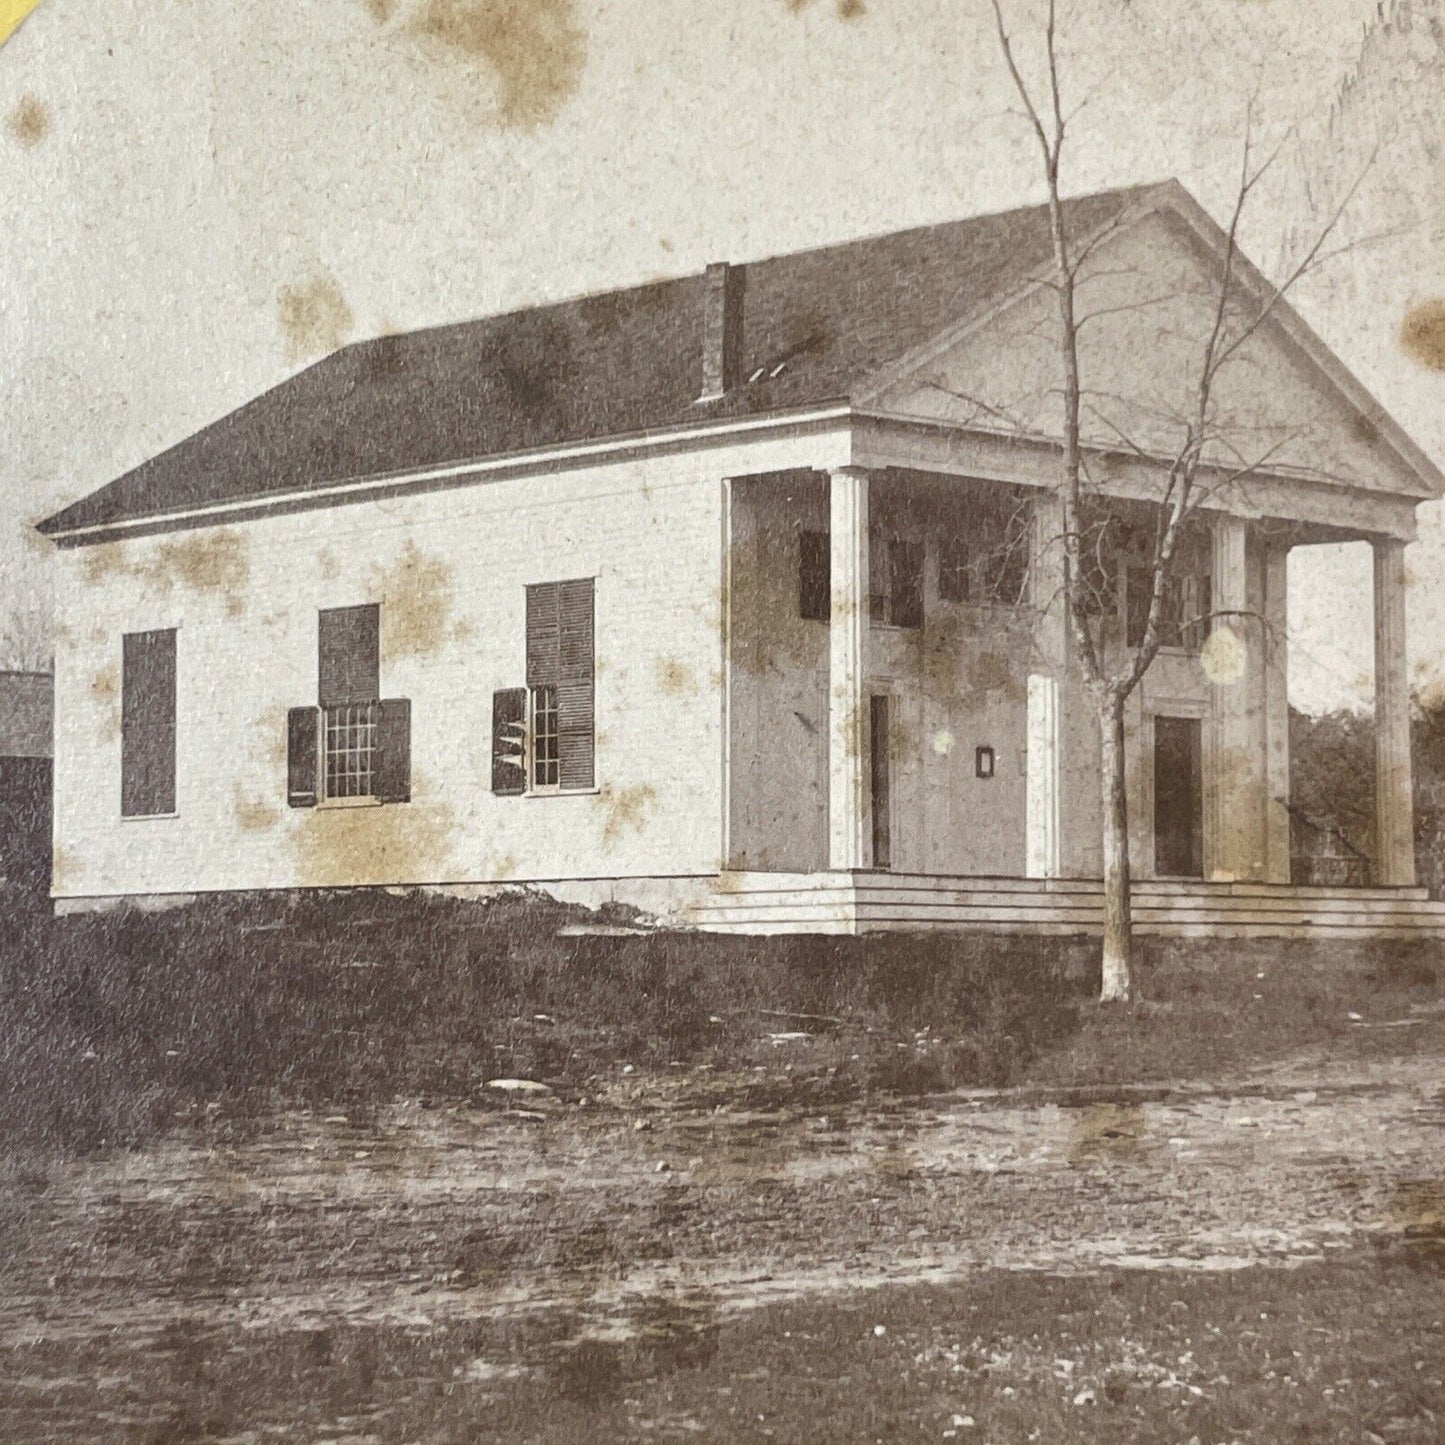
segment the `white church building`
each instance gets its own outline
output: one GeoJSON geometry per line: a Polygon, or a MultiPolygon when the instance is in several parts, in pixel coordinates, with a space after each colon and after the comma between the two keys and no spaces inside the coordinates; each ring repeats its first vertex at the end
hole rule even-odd
{"type": "MultiPolygon", "coordinates": [[[[1047,214],[1031,209],[901,232],[344,348],[41,524],[57,549],[54,901],[64,911],[233,890],[419,886],[469,892],[525,883],[588,904],[619,899],[676,924],[757,932],[959,928],[1084,932],[1100,927],[1098,743],[1062,617],[1056,347],[1047,214]]],[[[1442,913],[1414,884],[1403,555],[1419,503],[1442,496],[1445,479],[1290,307],[1280,302],[1218,381],[1219,449],[1205,468],[1206,503],[1166,598],[1166,644],[1131,700],[1127,737],[1136,918],[1146,931],[1374,935],[1440,930],[1442,913]],[[1372,887],[1334,890],[1291,885],[1286,630],[1290,549],[1362,539],[1374,547],[1374,587],[1339,625],[1373,627],[1376,659],[1377,839],[1372,887]]],[[[1080,289],[1089,500],[1099,519],[1097,636],[1113,655],[1134,640],[1150,519],[1228,242],[1181,186],[1168,183],[1074,199],[1067,219],[1091,260],[1080,289]]],[[[1239,263],[1256,300],[1265,283],[1239,263]]]]}

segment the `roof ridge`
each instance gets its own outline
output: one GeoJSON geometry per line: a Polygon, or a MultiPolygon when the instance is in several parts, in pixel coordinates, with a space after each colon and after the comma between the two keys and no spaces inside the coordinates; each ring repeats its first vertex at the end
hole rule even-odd
{"type": "MultiPolygon", "coordinates": [[[[592,301],[635,294],[652,288],[701,281],[705,272],[694,269],[627,284],[588,291],[569,292],[565,295],[405,330],[385,331],[351,341],[321,357],[293,375],[300,375],[335,356],[376,344],[570,307],[592,301]]],[[[990,211],[973,212],[942,219],[742,259],[731,263],[745,268],[808,258],[819,258],[854,247],[921,236],[925,233],[990,221],[1001,221],[1044,210],[1049,202],[1037,201],[990,211]]],[[[1065,206],[1080,202],[1095,202],[1108,198],[1140,197],[1181,185],[1175,176],[1156,180],[1074,193],[1061,198],[1065,206]]]]}

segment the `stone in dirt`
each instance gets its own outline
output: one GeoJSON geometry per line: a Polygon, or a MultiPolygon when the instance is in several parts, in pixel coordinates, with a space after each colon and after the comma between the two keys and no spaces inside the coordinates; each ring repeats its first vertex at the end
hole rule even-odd
{"type": "Polygon", "coordinates": [[[485,1088],[501,1092],[539,1096],[549,1095],[554,1091],[548,1086],[535,1080],[508,1078],[499,1078],[486,1081],[485,1088]]]}

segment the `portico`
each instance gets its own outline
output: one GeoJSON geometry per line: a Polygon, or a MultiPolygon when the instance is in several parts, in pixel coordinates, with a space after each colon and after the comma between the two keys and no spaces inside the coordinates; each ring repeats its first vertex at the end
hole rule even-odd
{"type": "MultiPolygon", "coordinates": [[[[890,873],[910,908],[964,909],[976,923],[979,896],[1002,891],[1020,926],[1068,917],[1099,879],[1098,743],[1091,702],[1074,665],[1065,613],[1061,505],[1050,484],[1048,447],[1009,447],[1007,468],[997,437],[932,434],[889,417],[856,421],[869,462],[732,480],[731,514],[743,530],[730,538],[731,676],[747,697],[732,698],[731,755],[777,756],[776,778],[730,794],[728,894],[737,917],[748,913],[746,900],[795,893],[858,926],[890,873]],[[950,581],[960,543],[985,531],[991,489],[1006,497],[1010,516],[1026,516],[1027,579],[1017,597],[961,593],[950,581]],[[822,541],[827,564],[826,614],[793,620],[808,590],[807,555],[822,541]],[[916,568],[916,613],[889,616],[889,591],[903,562],[916,568]],[[812,822],[797,789],[757,827],[789,778],[816,776],[812,822]],[[815,685],[819,716],[803,707],[815,685]]],[[[1247,504],[1228,511],[1217,492],[1194,530],[1197,557],[1165,594],[1189,605],[1131,701],[1127,734],[1133,876],[1149,885],[1148,930],[1174,887],[1207,915],[1213,899],[1269,897],[1271,923],[1297,930],[1309,895],[1291,888],[1288,699],[1289,556],[1295,547],[1355,539],[1373,544],[1379,854],[1361,918],[1395,902],[1415,918],[1402,552],[1414,521],[1388,498],[1351,497],[1358,528],[1326,524],[1309,482],[1281,474],[1252,477],[1247,504]]],[[[1119,483],[1097,505],[1114,505],[1125,522],[1095,626],[1106,657],[1132,643],[1128,521],[1148,512],[1139,460],[1098,456],[1096,467],[1119,483]]]]}

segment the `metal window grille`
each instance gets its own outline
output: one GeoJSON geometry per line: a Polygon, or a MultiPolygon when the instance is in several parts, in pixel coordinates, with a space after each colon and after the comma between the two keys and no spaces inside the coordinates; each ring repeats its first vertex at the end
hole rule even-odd
{"type": "Polygon", "coordinates": [[[377,732],[380,708],[378,703],[332,705],[324,709],[325,739],[325,793],[327,798],[361,798],[373,796],[377,749],[377,732]]]}
{"type": "Polygon", "coordinates": [[[534,787],[554,787],[559,785],[559,720],[556,688],[549,685],[532,688],[533,727],[532,732],[532,778],[534,787]]]}

